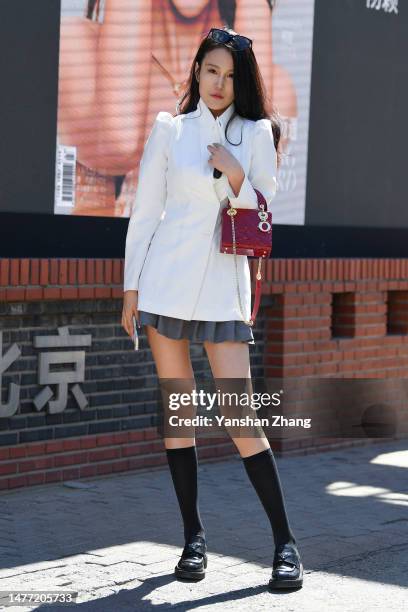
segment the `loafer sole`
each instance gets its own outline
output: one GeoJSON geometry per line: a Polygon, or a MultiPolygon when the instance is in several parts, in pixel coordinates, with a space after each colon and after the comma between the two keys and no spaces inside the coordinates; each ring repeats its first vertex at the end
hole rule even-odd
{"type": "Polygon", "coordinates": [[[269,587],[272,589],[282,589],[297,588],[302,586],[303,584],[303,578],[299,578],[301,579],[297,579],[289,580],[291,579],[283,580],[270,580],[269,583],[269,587]]]}
{"type": "Polygon", "coordinates": [[[175,569],[175,574],[177,578],[189,579],[191,580],[198,581],[202,580],[205,576],[205,572],[204,570],[200,571],[190,571],[181,569],[176,566],[175,569]]]}

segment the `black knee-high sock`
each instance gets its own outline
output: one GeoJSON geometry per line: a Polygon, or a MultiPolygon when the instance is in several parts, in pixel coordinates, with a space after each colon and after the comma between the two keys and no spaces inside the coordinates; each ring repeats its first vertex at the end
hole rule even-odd
{"type": "Polygon", "coordinates": [[[198,535],[205,538],[205,531],[200,516],[198,504],[197,469],[198,463],[196,445],[193,446],[170,449],[166,449],[167,458],[182,516],[184,525],[184,535],[186,544],[193,536],[198,535]]]}
{"type": "Polygon", "coordinates": [[[286,543],[297,543],[289,524],[285,508],[284,497],[274,456],[271,448],[269,448],[250,456],[242,458],[247,473],[268,516],[272,528],[275,546],[286,543]]]}

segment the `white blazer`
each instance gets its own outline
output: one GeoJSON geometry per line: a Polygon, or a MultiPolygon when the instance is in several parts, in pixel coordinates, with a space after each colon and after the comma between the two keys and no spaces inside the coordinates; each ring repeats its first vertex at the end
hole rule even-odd
{"type": "MultiPolygon", "coordinates": [[[[127,231],[125,255],[124,290],[138,290],[138,310],[189,320],[223,321],[242,320],[237,293],[233,254],[220,253],[221,227],[221,211],[227,204],[227,197],[234,207],[257,208],[256,188],[263,194],[271,211],[270,203],[277,191],[277,158],[270,121],[266,118],[255,121],[235,116],[228,129],[228,140],[241,145],[233,146],[224,137],[226,123],[235,110],[234,102],[216,119],[201,97],[195,111],[173,117],[169,112],[159,112],[146,142],[140,164],[137,190],[127,231]],[[246,175],[237,198],[224,174],[218,179],[213,178],[213,168],[208,162],[210,155],[207,145],[220,142],[238,159],[246,175]]],[[[251,286],[248,256],[237,255],[238,278],[244,315],[248,320],[251,313],[251,286]]]]}

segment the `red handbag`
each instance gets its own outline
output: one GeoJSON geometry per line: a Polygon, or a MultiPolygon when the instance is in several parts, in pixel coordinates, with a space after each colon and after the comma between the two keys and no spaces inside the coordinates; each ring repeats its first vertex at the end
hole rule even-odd
{"type": "Polygon", "coordinates": [[[232,207],[229,201],[227,207],[223,209],[221,223],[221,238],[220,253],[234,254],[235,272],[239,305],[244,322],[249,326],[253,326],[260,305],[262,274],[261,270],[262,260],[269,257],[272,249],[272,213],[267,211],[267,204],[265,198],[258,190],[254,189],[257,195],[259,209],[239,208],[232,207]],[[256,277],[256,283],[254,307],[249,322],[245,318],[242,306],[238,280],[236,255],[245,255],[258,258],[258,267],[256,277]]]}

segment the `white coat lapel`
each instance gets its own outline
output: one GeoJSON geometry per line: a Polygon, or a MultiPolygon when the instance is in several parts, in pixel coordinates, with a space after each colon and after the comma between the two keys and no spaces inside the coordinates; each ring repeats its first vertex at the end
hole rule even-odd
{"type": "MultiPolygon", "coordinates": [[[[202,98],[200,96],[197,107],[197,116],[200,126],[200,145],[201,167],[204,175],[208,181],[211,187],[211,191],[214,195],[214,202],[219,204],[219,197],[215,188],[216,181],[221,181],[222,179],[214,179],[212,166],[208,162],[210,154],[207,146],[215,142],[219,142],[225,146],[225,127],[231,115],[233,114],[235,107],[233,102],[219,117],[215,118],[202,98]]],[[[223,181],[227,178],[223,177],[223,181]]]]}
{"type": "MultiPolygon", "coordinates": [[[[219,179],[213,178],[213,169],[208,162],[209,155],[210,155],[207,145],[216,142],[222,144],[244,167],[242,151],[244,147],[231,145],[226,138],[225,133],[227,124],[235,109],[234,101],[218,118],[214,117],[202,98],[200,97],[197,108],[200,123],[201,159],[203,170],[211,183],[218,203],[226,204],[229,184],[227,176],[224,173],[219,179]]],[[[241,117],[236,115],[228,127],[228,137],[231,142],[236,143],[240,143],[243,135],[243,122],[241,117]]]]}

